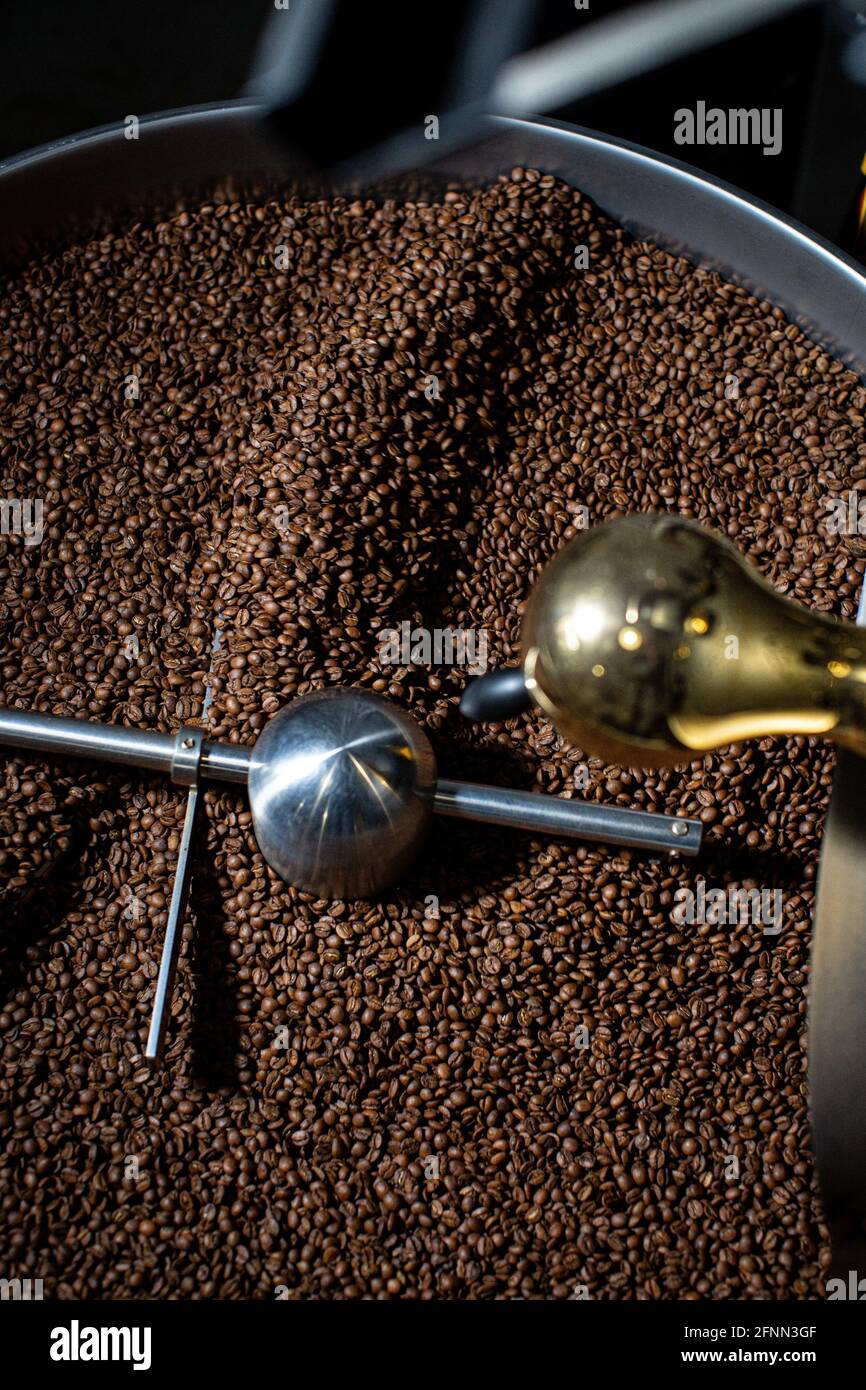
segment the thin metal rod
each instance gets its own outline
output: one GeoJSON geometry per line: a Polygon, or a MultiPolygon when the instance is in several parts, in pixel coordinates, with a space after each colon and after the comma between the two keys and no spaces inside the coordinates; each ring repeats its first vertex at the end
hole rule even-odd
{"type": "Polygon", "coordinates": [[[697,854],[701,846],[703,827],[700,821],[546,795],[444,779],[439,779],[434,798],[434,811],[450,817],[491,823],[528,831],[692,856],[697,854]]]}
{"type": "Polygon", "coordinates": [[[146,1060],[157,1064],[161,1059],[173,992],[174,981],[182,936],[182,928],[189,888],[191,863],[190,852],[195,825],[199,786],[194,783],[189,789],[164,942],[145,1053],[146,1060]]]}
{"type": "MultiPolygon", "coordinates": [[[[0,710],[0,744],[61,757],[84,757],[171,774],[175,742],[175,735],[12,709],[4,708],[0,710]]],[[[252,750],[243,746],[204,742],[199,775],[215,781],[245,784],[252,750]]]]}
{"type": "Polygon", "coordinates": [[[510,114],[544,112],[581,99],[751,29],[814,2],[810,0],[658,0],[592,22],[555,41],[509,60],[503,67],[495,85],[491,105],[494,110],[510,114]]]}

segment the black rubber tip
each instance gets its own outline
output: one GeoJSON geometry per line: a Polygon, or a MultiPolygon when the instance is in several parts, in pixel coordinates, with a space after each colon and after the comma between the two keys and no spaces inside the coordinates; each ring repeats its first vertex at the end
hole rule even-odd
{"type": "Polygon", "coordinates": [[[460,712],[466,718],[477,722],[506,720],[532,707],[532,700],[526,689],[522,668],[502,668],[479,677],[472,681],[463,694],[460,704],[460,712]]]}

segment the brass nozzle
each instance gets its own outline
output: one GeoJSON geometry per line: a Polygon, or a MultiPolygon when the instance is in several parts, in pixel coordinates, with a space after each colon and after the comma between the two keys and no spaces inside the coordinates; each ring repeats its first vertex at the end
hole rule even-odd
{"type": "Polygon", "coordinates": [[[824,735],[866,754],[866,630],[804,609],[781,596],[760,577],[729,542],[697,524],[674,516],[637,514],[593,528],[568,544],[545,569],[532,593],[523,626],[523,669],[528,692],[564,736],[587,752],[631,766],[677,765],[735,741],[778,734],[824,735]]]}

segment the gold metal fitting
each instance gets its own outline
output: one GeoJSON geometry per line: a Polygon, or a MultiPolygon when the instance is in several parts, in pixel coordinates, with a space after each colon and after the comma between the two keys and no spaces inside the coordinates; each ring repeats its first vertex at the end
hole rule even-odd
{"type": "Polygon", "coordinates": [[[823,735],[866,755],[866,630],[805,609],[778,594],[749,565],[729,541],[676,515],[634,515],[595,527],[569,543],[545,569],[531,595],[523,626],[523,669],[528,692],[563,735],[585,751],[627,766],[681,765],[713,749],[745,739],[792,734],[823,735]]]}

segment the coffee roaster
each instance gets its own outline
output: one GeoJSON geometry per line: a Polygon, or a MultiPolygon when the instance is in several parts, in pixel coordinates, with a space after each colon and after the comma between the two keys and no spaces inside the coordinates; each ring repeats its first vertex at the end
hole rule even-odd
{"type": "MultiPolygon", "coordinates": [[[[597,133],[499,112],[538,111],[569,93],[585,92],[787,7],[779,3],[669,3],[620,19],[540,53],[514,56],[526,30],[524,5],[438,6],[429,58],[436,85],[425,82],[420,53],[394,72],[394,30],[384,44],[369,13],[360,28],[356,5],[315,2],[275,13],[248,96],[234,102],[143,117],[132,141],[123,123],[52,144],[0,166],[4,256],[13,264],[39,243],[141,211],[296,180],[328,186],[387,185],[390,197],[453,180],[478,185],[519,164],[534,167],[572,183],[631,230],[739,282],[784,309],[791,318],[866,378],[866,278],[856,264],[773,209],[688,167],[597,133]],[[369,64],[356,61],[360,44],[369,46],[369,64]],[[443,55],[456,52],[461,63],[443,68],[443,55]]],[[[580,623],[563,639],[586,579],[565,555],[538,590],[530,610],[524,667],[467,706],[471,714],[508,716],[530,695],[565,733],[640,761],[700,752],[732,737],[794,729],[838,735],[844,745],[827,826],[814,942],[811,993],[811,1083],[815,1138],[837,1261],[844,1270],[862,1261],[866,1187],[866,1022],[861,1000],[866,971],[865,777],[860,756],[862,637],[779,608],[743,606],[756,663],[737,668],[741,685],[722,710],[707,708],[702,686],[689,683],[727,610],[716,608],[720,572],[746,583],[727,551],[722,565],[699,532],[653,531],[652,574],[676,599],[663,678],[644,622],[649,556],[642,547],[587,536],[584,552],[610,567],[619,645],[604,654],[581,646],[580,623]],[[663,679],[666,702],[640,730],[623,713],[630,674],[650,656],[651,694],[663,679]],[[787,683],[795,667],[800,686],[786,689],[787,711],[773,682],[787,683]],[[702,566],[678,565],[688,547],[700,552],[702,566]],[[635,582],[620,594],[613,582],[627,573],[635,582]],[[671,699],[678,711],[676,728],[668,718],[671,699]]],[[[416,850],[431,810],[526,826],[551,834],[577,833],[694,853],[700,832],[692,823],[593,808],[439,781],[423,733],[386,704],[335,694],[290,706],[269,725],[253,750],[211,744],[199,725],[168,735],[50,720],[27,711],[3,711],[0,740],[50,756],[106,757],[167,772],[191,793],[148,1053],[158,1057],[177,950],[198,779],[212,777],[248,785],[261,850],[277,872],[318,892],[379,892],[390,874],[359,875],[371,846],[398,870],[416,850]]]]}

